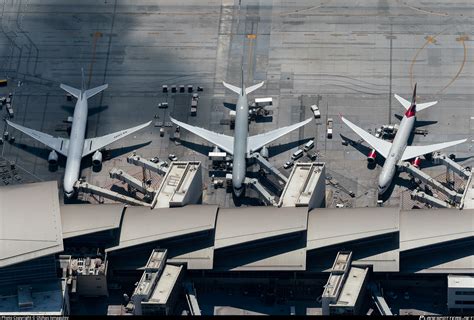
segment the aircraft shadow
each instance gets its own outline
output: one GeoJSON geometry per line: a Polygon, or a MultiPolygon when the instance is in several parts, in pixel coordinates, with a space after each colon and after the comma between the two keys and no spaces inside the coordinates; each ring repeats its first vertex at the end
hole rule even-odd
{"type": "Polygon", "coordinates": [[[273,120],[273,116],[258,116],[256,117],[255,118],[255,122],[258,123],[271,123],[273,120]]]}
{"type": "MultiPolygon", "coordinates": [[[[340,133],[341,138],[345,141],[346,141],[354,148],[365,156],[366,156],[371,152],[372,148],[366,146],[360,143],[360,144],[356,141],[349,138],[341,134],[340,133]]],[[[374,163],[371,163],[367,162],[367,167],[370,171],[375,169],[377,165],[382,166],[384,166],[383,165],[385,161],[382,156],[377,156],[374,163]]]]}
{"type": "MultiPolygon", "coordinates": [[[[46,148],[27,145],[28,144],[18,143],[12,143],[11,145],[16,148],[21,149],[27,152],[32,155],[47,161],[48,159],[49,154],[51,150],[46,148]]],[[[49,165],[49,169],[52,173],[53,172],[57,171],[58,167],[65,167],[66,161],[66,157],[63,156],[58,153],[58,163],[55,165],[49,165]]]]}
{"type": "Polygon", "coordinates": [[[401,186],[408,190],[412,190],[416,186],[411,180],[400,177],[400,171],[397,171],[394,177],[392,182],[387,190],[380,197],[379,195],[379,200],[381,200],[384,202],[391,198],[393,192],[396,185],[401,186]]]}
{"type": "MultiPolygon", "coordinates": [[[[133,145],[121,148],[110,149],[106,149],[103,153],[103,161],[105,162],[123,155],[134,151],[150,144],[152,142],[150,141],[147,142],[133,145]]],[[[92,155],[91,155],[84,158],[83,159],[81,163],[81,170],[85,168],[90,167],[92,166],[94,168],[92,165],[92,155]]],[[[94,170],[98,170],[94,172],[99,172],[101,168],[100,167],[94,170]]]]}
{"type": "MultiPolygon", "coordinates": [[[[51,151],[47,148],[31,146],[21,143],[13,143],[12,146],[24,150],[32,155],[43,159],[47,161],[49,154],[51,151]]],[[[151,140],[147,142],[129,146],[122,148],[112,149],[108,149],[108,157],[103,161],[117,157],[143,147],[150,144],[151,140]]],[[[58,154],[58,165],[48,165],[51,172],[57,171],[58,167],[65,167],[66,161],[66,157],[58,154]]],[[[81,170],[92,165],[92,156],[87,156],[89,157],[85,157],[81,163],[81,170]]]]}
{"type": "Polygon", "coordinates": [[[232,192],[233,201],[235,206],[239,207],[243,205],[250,206],[261,206],[265,205],[263,201],[259,198],[248,197],[246,194],[250,192],[247,190],[248,186],[246,186],[245,192],[245,196],[240,197],[234,196],[236,195],[232,192]]]}
{"type": "MultiPolygon", "coordinates": [[[[415,128],[419,127],[426,126],[438,123],[438,121],[430,120],[416,120],[415,124],[415,128]]],[[[398,114],[394,114],[394,115],[397,119],[401,121],[403,117],[403,116],[398,114]]]]}
{"type": "Polygon", "coordinates": [[[230,103],[224,102],[223,105],[225,107],[228,109],[229,109],[233,111],[237,110],[236,109],[236,104],[232,103],[230,103]]]}
{"type": "Polygon", "coordinates": [[[283,144],[268,146],[269,158],[273,157],[287,151],[295,148],[313,139],[309,138],[306,138],[304,139],[298,140],[283,144]]]}
{"type": "MultiPolygon", "coordinates": [[[[106,105],[104,106],[89,107],[88,110],[88,116],[91,116],[101,112],[108,109],[109,108],[108,105],[106,105]]],[[[73,115],[75,106],[63,105],[61,105],[61,108],[70,114],[73,115]]]]}
{"type": "Polygon", "coordinates": [[[208,153],[213,151],[213,147],[205,145],[199,144],[194,143],[189,141],[184,140],[180,140],[178,141],[182,144],[181,145],[194,151],[198,153],[200,153],[206,156],[208,156],[208,153]]]}

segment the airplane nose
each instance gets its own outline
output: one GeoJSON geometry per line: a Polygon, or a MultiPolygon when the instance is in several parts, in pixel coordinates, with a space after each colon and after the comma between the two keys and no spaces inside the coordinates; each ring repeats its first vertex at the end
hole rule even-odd
{"type": "Polygon", "coordinates": [[[72,198],[74,194],[74,191],[69,191],[69,192],[65,190],[64,192],[66,197],[68,198],[72,198]]]}
{"type": "Polygon", "coordinates": [[[71,198],[74,194],[74,188],[72,184],[65,181],[64,184],[63,188],[64,190],[64,194],[65,194],[67,198],[71,198]]]}
{"type": "Polygon", "coordinates": [[[244,185],[241,183],[235,183],[234,181],[233,185],[233,189],[235,196],[240,197],[242,194],[244,190],[244,185]]]}
{"type": "Polygon", "coordinates": [[[379,195],[382,195],[388,188],[388,187],[390,184],[391,179],[387,178],[386,175],[384,175],[382,174],[379,179],[378,184],[378,191],[379,195]]]}

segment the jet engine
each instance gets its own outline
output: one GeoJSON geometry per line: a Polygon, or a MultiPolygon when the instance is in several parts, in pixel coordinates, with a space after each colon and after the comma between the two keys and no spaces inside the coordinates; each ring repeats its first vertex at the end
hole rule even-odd
{"type": "Polygon", "coordinates": [[[102,161],[102,153],[99,151],[97,151],[93,154],[92,159],[92,164],[97,167],[101,165],[102,161]]]}
{"type": "Polygon", "coordinates": [[[416,157],[414,160],[413,158],[412,165],[418,169],[419,169],[419,168],[421,164],[421,159],[420,157],[416,157]]]}
{"type": "Polygon", "coordinates": [[[370,163],[374,163],[377,155],[375,149],[372,149],[368,155],[367,157],[367,161],[370,163]]]}
{"type": "Polygon", "coordinates": [[[58,153],[57,155],[56,151],[52,150],[49,155],[48,157],[48,161],[50,165],[57,165],[58,161],[58,153]]]}
{"type": "Polygon", "coordinates": [[[268,159],[269,155],[269,153],[268,148],[264,146],[260,151],[260,154],[263,158],[268,159]]]}

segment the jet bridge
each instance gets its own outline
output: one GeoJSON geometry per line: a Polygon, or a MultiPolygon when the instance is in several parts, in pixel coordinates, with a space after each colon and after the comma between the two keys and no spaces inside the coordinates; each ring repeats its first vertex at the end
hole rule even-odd
{"type": "Polygon", "coordinates": [[[409,173],[415,177],[420,179],[425,183],[440,191],[452,200],[456,201],[460,201],[464,195],[457,192],[446,187],[439,182],[410,163],[408,162],[403,162],[400,166],[401,170],[409,173]]]}
{"type": "Polygon", "coordinates": [[[382,316],[389,315],[387,316],[392,316],[393,314],[391,310],[383,296],[375,283],[371,282],[367,285],[371,293],[372,299],[376,306],[379,312],[382,316]]]}
{"type": "Polygon", "coordinates": [[[452,208],[452,205],[451,205],[446,202],[439,199],[435,197],[431,196],[424,192],[419,190],[414,190],[411,194],[411,198],[414,200],[431,205],[432,207],[443,208],[452,208]]]}
{"type": "Polygon", "coordinates": [[[109,173],[110,177],[114,179],[117,179],[128,184],[130,186],[149,197],[149,198],[153,198],[155,193],[154,189],[148,186],[143,182],[120,169],[114,168],[112,168],[109,173]]]}
{"type": "Polygon", "coordinates": [[[132,205],[143,206],[150,206],[150,204],[125,195],[103,188],[96,186],[86,182],[81,181],[77,181],[74,186],[76,190],[81,192],[88,193],[96,195],[116,201],[132,205]]]}
{"type": "Polygon", "coordinates": [[[251,153],[250,157],[255,159],[260,165],[264,167],[279,178],[281,180],[286,183],[288,182],[288,178],[284,175],[274,166],[258,153],[251,153]]]}
{"type": "Polygon", "coordinates": [[[262,196],[265,203],[269,205],[277,206],[278,204],[275,198],[275,196],[271,195],[259,182],[258,180],[254,178],[250,178],[246,177],[245,180],[245,184],[250,187],[254,189],[256,191],[262,196]]]}
{"type": "Polygon", "coordinates": [[[155,163],[144,158],[134,153],[132,153],[128,158],[127,156],[127,161],[128,163],[133,164],[157,173],[161,175],[165,175],[168,171],[167,166],[166,168],[167,164],[165,161],[161,161],[157,163],[155,163]]]}
{"type": "Polygon", "coordinates": [[[467,179],[471,177],[472,174],[471,171],[457,163],[448,157],[447,155],[440,152],[435,152],[432,156],[432,160],[434,164],[442,164],[446,166],[446,167],[462,177],[467,179]]]}

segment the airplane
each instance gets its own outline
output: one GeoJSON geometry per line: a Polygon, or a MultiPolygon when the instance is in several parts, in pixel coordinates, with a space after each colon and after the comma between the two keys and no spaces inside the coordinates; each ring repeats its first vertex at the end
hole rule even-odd
{"type": "Polygon", "coordinates": [[[171,121],[177,125],[197,135],[215,145],[219,148],[233,156],[232,169],[232,182],[234,194],[239,198],[244,192],[246,172],[246,159],[253,153],[260,150],[266,145],[275,140],[298,128],[307,124],[313,119],[309,118],[299,123],[284,127],[265,133],[252,136],[248,136],[248,126],[249,108],[247,95],[263,86],[264,81],[246,88],[244,84],[243,69],[240,88],[224,82],[223,86],[239,95],[236,107],[235,127],[234,136],[229,136],[222,134],[213,132],[202,128],[189,125],[170,117],[171,121]]]}
{"type": "Polygon", "coordinates": [[[74,194],[74,184],[78,180],[80,172],[80,166],[82,158],[93,153],[92,162],[94,166],[99,166],[102,162],[102,154],[99,150],[112,143],[149,125],[151,121],[135,127],[95,138],[85,138],[88,113],[88,99],[108,88],[108,84],[85,90],[84,74],[82,70],[82,85],[80,90],[64,84],[60,84],[61,88],[76,98],[77,100],[74,110],[70,139],[58,137],[54,137],[48,134],[24,127],[7,120],[8,125],[22,132],[52,149],[48,157],[48,162],[52,165],[57,164],[58,158],[58,153],[67,157],[64,177],[63,182],[64,192],[67,198],[71,198],[74,194]]]}
{"type": "Polygon", "coordinates": [[[373,148],[367,158],[369,162],[374,162],[376,157],[376,151],[386,159],[378,180],[378,192],[380,196],[388,189],[395,175],[399,163],[406,160],[413,159],[414,166],[419,166],[420,160],[420,156],[427,154],[465,142],[468,139],[463,139],[454,141],[422,146],[408,146],[407,143],[415,125],[417,111],[423,110],[436,104],[438,101],[416,104],[416,83],[415,83],[412,100],[411,102],[395,94],[395,98],[403,105],[406,111],[402,119],[397,132],[392,143],[376,137],[357,126],[345,118],[341,114],[341,120],[366,142],[373,148]]]}

